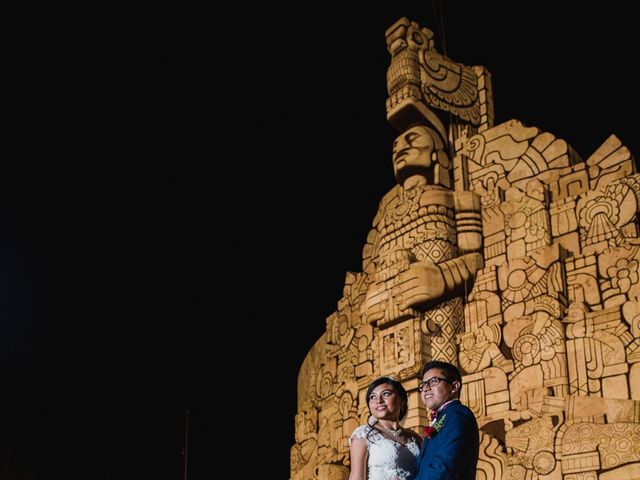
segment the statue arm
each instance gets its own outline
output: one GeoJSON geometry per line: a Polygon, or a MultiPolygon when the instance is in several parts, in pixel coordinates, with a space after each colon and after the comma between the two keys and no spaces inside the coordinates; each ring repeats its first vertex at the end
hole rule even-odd
{"type": "Polygon", "coordinates": [[[398,282],[396,286],[397,294],[401,295],[400,309],[404,310],[408,308],[423,309],[460,293],[464,286],[468,286],[476,271],[484,266],[482,256],[478,253],[469,253],[438,264],[428,261],[412,264],[409,269],[398,276],[398,282]]]}
{"type": "Polygon", "coordinates": [[[481,205],[480,197],[476,193],[469,191],[459,191],[454,193],[455,208],[456,216],[456,223],[458,247],[462,253],[477,252],[481,252],[483,243],[481,205]]]}

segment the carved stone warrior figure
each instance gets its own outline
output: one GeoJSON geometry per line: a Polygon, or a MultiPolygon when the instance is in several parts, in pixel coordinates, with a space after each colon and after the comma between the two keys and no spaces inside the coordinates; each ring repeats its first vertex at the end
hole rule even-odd
{"type": "Polygon", "coordinates": [[[584,161],[565,140],[512,119],[494,126],[490,76],[483,67],[467,67],[436,52],[431,32],[403,17],[385,32],[389,54],[387,119],[399,133],[393,145],[393,171],[397,184],[381,200],[363,249],[362,272],[348,272],[337,310],[326,319],[326,331],[309,352],[299,371],[295,443],[291,449],[291,480],[348,480],[349,470],[348,438],[357,426],[368,421],[366,390],[371,380],[380,375],[396,376],[409,393],[409,409],[402,426],[420,433],[429,421],[416,392],[419,370],[426,360],[439,359],[457,364],[462,374],[461,400],[473,410],[480,428],[479,478],[490,480],[595,480],[640,479],[640,227],[640,178],[630,151],[613,134],[584,161]]]}
{"type": "MultiPolygon", "coordinates": [[[[409,128],[398,136],[393,146],[393,167],[398,186],[374,223],[377,239],[372,257],[376,270],[361,310],[364,319],[381,330],[408,319],[421,321],[420,330],[431,338],[414,364],[404,367],[417,367],[428,358],[445,360],[457,364],[456,336],[463,326],[462,294],[476,270],[482,267],[480,224],[480,205],[478,196],[470,192],[454,192],[442,186],[448,184],[451,163],[444,149],[444,142],[436,131],[425,125],[416,125],[409,128]],[[459,229],[457,220],[462,220],[459,229]]],[[[391,370],[397,371],[401,363],[395,358],[391,370]]]]}

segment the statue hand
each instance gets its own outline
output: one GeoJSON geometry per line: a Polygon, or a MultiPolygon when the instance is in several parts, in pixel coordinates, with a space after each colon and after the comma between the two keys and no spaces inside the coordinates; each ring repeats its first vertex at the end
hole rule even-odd
{"type": "Polygon", "coordinates": [[[382,283],[371,287],[368,291],[361,307],[361,313],[366,320],[370,323],[373,323],[382,320],[386,311],[389,297],[389,293],[384,283],[382,283]]]}
{"type": "Polygon", "coordinates": [[[401,273],[396,279],[396,283],[393,292],[393,296],[399,300],[399,306],[402,311],[408,308],[424,308],[430,304],[434,303],[442,297],[445,292],[445,282],[440,268],[434,263],[430,261],[424,261],[424,262],[412,264],[409,269],[401,273]]]}

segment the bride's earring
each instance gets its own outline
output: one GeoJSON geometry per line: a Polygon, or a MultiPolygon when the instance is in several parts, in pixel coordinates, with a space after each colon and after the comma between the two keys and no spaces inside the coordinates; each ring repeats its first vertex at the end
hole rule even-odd
{"type": "Polygon", "coordinates": [[[368,418],[367,423],[369,426],[373,427],[378,421],[378,420],[374,415],[370,415],[368,418]]]}

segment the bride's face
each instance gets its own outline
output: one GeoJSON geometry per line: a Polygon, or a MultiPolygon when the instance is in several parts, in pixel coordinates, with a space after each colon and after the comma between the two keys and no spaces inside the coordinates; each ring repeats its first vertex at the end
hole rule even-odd
{"type": "Polygon", "coordinates": [[[402,404],[402,399],[397,393],[391,385],[387,383],[384,383],[377,386],[371,393],[368,399],[368,406],[372,415],[379,419],[398,421],[402,404]]]}

